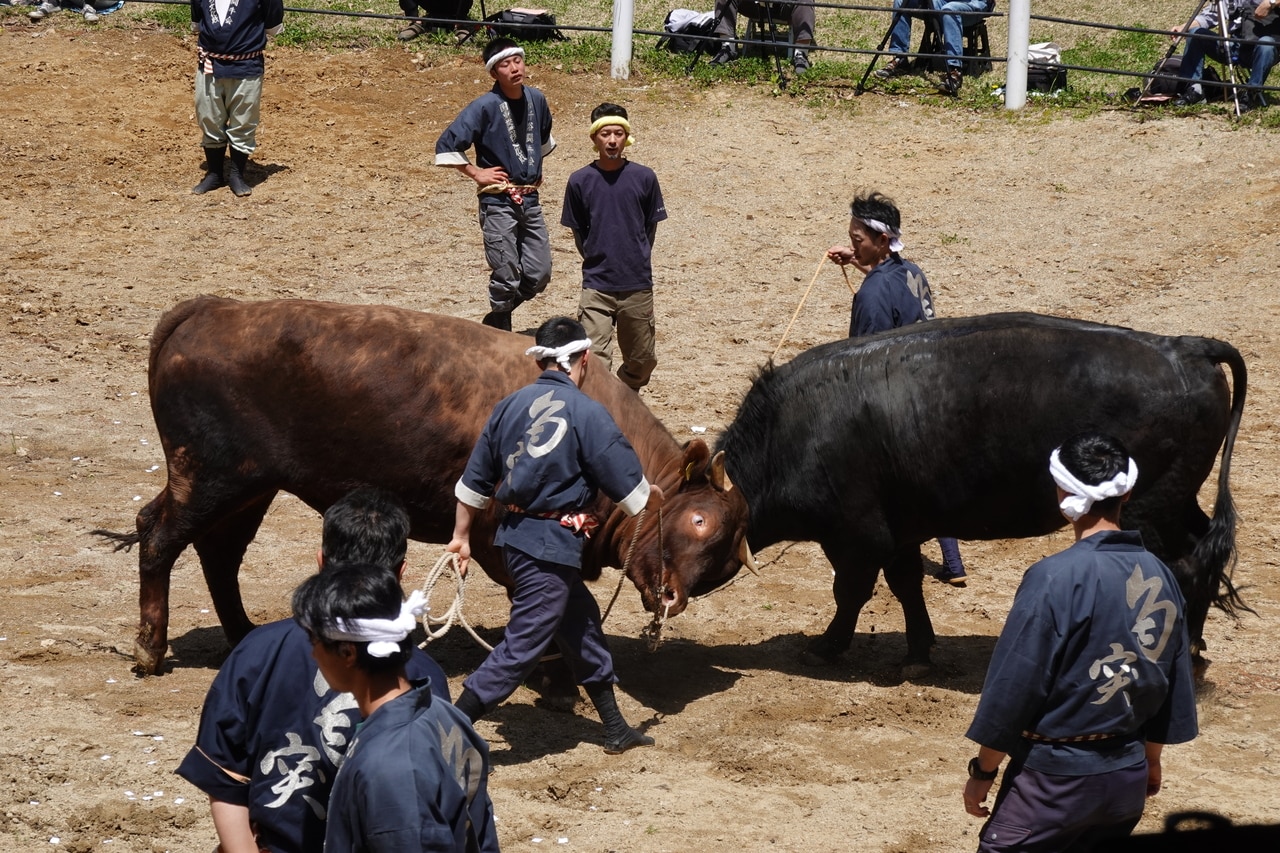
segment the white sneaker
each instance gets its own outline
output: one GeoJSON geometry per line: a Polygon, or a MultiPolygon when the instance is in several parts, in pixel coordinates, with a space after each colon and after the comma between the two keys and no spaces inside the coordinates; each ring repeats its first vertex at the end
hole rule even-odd
{"type": "Polygon", "coordinates": [[[86,23],[96,23],[100,20],[100,16],[91,4],[85,4],[82,11],[84,19],[86,23]]]}
{"type": "Polygon", "coordinates": [[[31,21],[40,21],[57,10],[58,6],[51,2],[42,2],[42,3],[30,12],[28,16],[31,21]]]}

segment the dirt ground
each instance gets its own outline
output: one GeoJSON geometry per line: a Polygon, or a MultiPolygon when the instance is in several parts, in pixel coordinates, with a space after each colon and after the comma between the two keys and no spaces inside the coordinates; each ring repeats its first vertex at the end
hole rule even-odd
{"type": "MultiPolygon", "coordinates": [[[[130,673],[137,615],[137,554],[114,553],[87,533],[93,528],[131,529],[135,512],[163,486],[163,459],[147,403],[148,336],[164,310],[194,294],[386,303],[478,319],[485,312],[485,273],[470,183],[431,165],[435,137],[460,106],[487,87],[474,50],[434,65],[400,49],[332,54],[272,51],[252,198],[189,194],[201,171],[190,93],[193,45],[141,27],[86,31],[77,21],[35,28],[15,16],[0,33],[0,317],[0,431],[4,432],[0,522],[0,851],[205,851],[216,843],[203,795],[171,773],[193,740],[202,699],[226,648],[193,552],[174,571],[170,672],[141,680],[130,673]]],[[[630,107],[638,141],[630,156],[657,169],[670,211],[656,248],[661,363],[644,397],[679,439],[715,434],[732,416],[753,372],[773,351],[828,246],[843,239],[852,192],[874,186],[895,197],[904,211],[906,254],[927,270],[942,315],[1028,310],[1232,341],[1250,364],[1248,408],[1233,462],[1233,488],[1241,513],[1237,578],[1257,616],[1210,615],[1200,739],[1166,751],[1165,790],[1150,803],[1140,831],[1158,831],[1167,813],[1203,808],[1245,823],[1280,823],[1280,664],[1272,644],[1280,628],[1277,481],[1280,217],[1274,135],[1212,115],[1147,121],[1130,111],[1010,117],[876,95],[799,100],[728,86],[708,89],[538,66],[531,79],[550,96],[561,146],[546,164],[546,217],[557,223],[565,178],[590,159],[586,114],[603,99],[630,107]]],[[[964,814],[960,795],[973,745],[964,739],[995,639],[1025,565],[1067,544],[1065,533],[1041,540],[961,543],[973,580],[962,590],[925,580],[939,643],[930,672],[904,677],[902,614],[883,586],[863,614],[854,648],[841,666],[805,668],[798,654],[832,616],[828,566],[812,544],[768,549],[761,578],[745,575],[672,621],[656,654],[637,637],[647,618],[628,589],[606,624],[623,679],[623,710],[657,737],[657,748],[604,756],[594,715],[568,717],[538,708],[524,689],[478,727],[493,746],[492,790],[504,849],[608,851],[971,851],[980,823],[964,814]]],[[[281,498],[251,549],[241,578],[248,610],[260,622],[287,616],[287,593],[313,568],[319,519],[295,499],[281,498]]],[[[837,269],[823,267],[779,357],[845,334],[850,294],[837,269]]],[[[574,310],[579,282],[572,239],[554,226],[555,277],[545,297],[517,314],[518,325],[574,310]]],[[[492,640],[506,615],[502,591],[486,582],[471,585],[466,613],[492,640]]],[[[459,630],[431,648],[458,688],[483,653],[459,630]]],[[[414,544],[410,575],[424,576],[440,548],[414,544]]],[[[605,602],[618,575],[610,569],[595,589],[605,602]]]]}

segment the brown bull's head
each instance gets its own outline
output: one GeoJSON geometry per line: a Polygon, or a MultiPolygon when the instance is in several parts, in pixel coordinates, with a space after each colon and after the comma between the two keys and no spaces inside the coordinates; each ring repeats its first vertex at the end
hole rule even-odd
{"type": "MultiPolygon", "coordinates": [[[[746,542],[746,528],[749,510],[741,490],[734,489],[724,472],[722,453],[713,459],[705,442],[696,439],[686,445],[677,477],[664,477],[660,483],[664,493],[659,521],[653,506],[645,514],[627,572],[641,594],[646,609],[656,614],[676,615],[685,609],[691,597],[706,594],[734,577],[743,564],[755,571],[755,565],[746,542]],[[662,557],[659,561],[659,539],[662,557]]],[[[621,550],[625,557],[630,542],[629,535],[621,550]]]]}

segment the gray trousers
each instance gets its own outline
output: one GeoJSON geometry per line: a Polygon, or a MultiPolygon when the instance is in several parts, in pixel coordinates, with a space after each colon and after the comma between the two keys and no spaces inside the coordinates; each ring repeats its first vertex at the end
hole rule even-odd
{"type": "Polygon", "coordinates": [[[256,129],[260,121],[260,108],[262,85],[262,76],[244,79],[222,78],[198,70],[195,79],[195,109],[198,125],[202,133],[202,146],[208,148],[220,148],[230,143],[233,148],[251,155],[256,147],[256,129]]]}
{"type": "Polygon", "coordinates": [[[550,280],[552,260],[548,232],[538,198],[526,196],[520,205],[507,200],[499,204],[487,203],[480,204],[479,215],[487,262],[490,268],[489,296],[491,309],[495,311],[510,311],[523,301],[528,301],[544,290],[550,280]]]}

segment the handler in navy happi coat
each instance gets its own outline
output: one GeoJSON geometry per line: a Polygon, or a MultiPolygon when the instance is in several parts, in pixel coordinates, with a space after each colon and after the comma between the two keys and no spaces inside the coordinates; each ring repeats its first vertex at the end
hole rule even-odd
{"type": "Polygon", "coordinates": [[[629,516],[661,504],[662,492],[647,481],[636,453],[606,409],[579,390],[591,365],[590,341],[580,323],[564,316],[543,322],[536,334],[537,345],[528,350],[544,371],[535,382],[502,400],[495,408],[456,487],[457,519],[449,550],[458,554],[464,570],[470,555],[469,534],[474,515],[495,499],[507,509],[494,540],[503,550],[506,567],[515,585],[509,621],[502,641],[466,682],[457,704],[474,722],[503,701],[527,678],[548,646],[555,641],[598,711],[605,726],[607,753],[619,753],[654,741],[628,725],[617,706],[613,685],[617,682],[598,607],[579,575],[583,541],[599,521],[585,513],[601,490],[629,516]]]}

